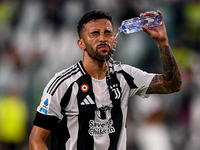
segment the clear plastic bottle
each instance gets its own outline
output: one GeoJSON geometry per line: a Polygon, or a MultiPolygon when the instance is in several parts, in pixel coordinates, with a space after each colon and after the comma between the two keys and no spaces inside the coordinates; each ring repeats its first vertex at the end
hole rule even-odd
{"type": "Polygon", "coordinates": [[[160,14],[156,12],[155,13],[147,16],[137,17],[130,19],[122,21],[121,26],[120,25],[119,30],[125,32],[123,33],[127,34],[140,31],[144,29],[141,28],[141,26],[146,26],[144,27],[150,28],[158,26],[162,24],[162,18],[160,14]]]}

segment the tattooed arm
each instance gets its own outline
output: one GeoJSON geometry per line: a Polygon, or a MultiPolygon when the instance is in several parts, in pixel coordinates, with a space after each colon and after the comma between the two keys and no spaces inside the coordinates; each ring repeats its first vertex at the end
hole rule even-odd
{"type": "Polygon", "coordinates": [[[181,84],[182,82],[180,73],[176,62],[171,49],[169,45],[164,45],[159,47],[160,54],[162,62],[163,70],[163,74],[161,75],[155,75],[151,82],[149,87],[147,91],[147,94],[158,93],[170,93],[179,91],[181,88],[181,84]]]}
{"type": "MultiPolygon", "coordinates": [[[[182,81],[179,69],[175,59],[172,51],[169,45],[165,26],[163,20],[163,24],[161,26],[155,27],[151,29],[148,29],[144,27],[142,27],[144,31],[148,33],[149,34],[151,38],[155,39],[156,43],[157,43],[160,54],[161,59],[162,63],[163,70],[163,74],[157,75],[155,75],[151,82],[149,87],[147,91],[147,94],[160,93],[170,93],[179,91],[181,88],[182,81]]],[[[148,15],[154,12],[147,12],[139,15],[142,16],[148,15]]],[[[156,11],[161,14],[162,18],[164,17],[160,11],[156,11]]]]}

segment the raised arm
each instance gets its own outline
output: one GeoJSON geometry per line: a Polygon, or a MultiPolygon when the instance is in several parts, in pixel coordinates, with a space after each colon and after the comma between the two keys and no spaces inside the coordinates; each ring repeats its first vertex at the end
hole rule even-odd
{"type": "Polygon", "coordinates": [[[29,149],[32,150],[48,150],[48,149],[46,145],[46,141],[51,132],[52,131],[47,130],[37,126],[33,126],[33,128],[30,135],[29,140],[29,149]]]}
{"type": "MultiPolygon", "coordinates": [[[[142,27],[144,31],[148,33],[149,34],[151,38],[155,39],[156,42],[159,50],[162,63],[163,70],[163,74],[154,75],[156,76],[153,78],[147,91],[147,94],[160,93],[170,93],[179,91],[181,88],[182,81],[179,69],[177,64],[170,46],[168,42],[168,39],[165,25],[164,24],[164,20],[162,24],[163,25],[149,29],[145,28],[147,27],[142,27]]],[[[148,15],[154,12],[148,12],[140,14],[140,16],[148,15]]],[[[161,12],[160,11],[156,11],[162,16],[163,19],[163,16],[161,12]]]]}

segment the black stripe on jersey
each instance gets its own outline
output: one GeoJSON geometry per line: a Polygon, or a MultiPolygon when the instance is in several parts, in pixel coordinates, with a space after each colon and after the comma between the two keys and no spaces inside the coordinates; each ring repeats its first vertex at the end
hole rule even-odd
{"type": "Polygon", "coordinates": [[[121,106],[121,89],[120,84],[117,78],[116,73],[112,74],[111,72],[110,74],[108,74],[112,77],[109,79],[107,76],[107,83],[109,87],[114,87],[114,89],[118,89],[119,93],[120,93],[120,97],[119,98],[118,96],[116,100],[116,93],[113,90],[113,88],[109,88],[110,97],[113,105],[113,108],[111,110],[111,115],[113,122],[113,127],[115,128],[115,132],[109,134],[110,139],[110,143],[109,150],[117,150],[117,145],[121,131],[122,125],[123,116],[121,106]],[[114,85],[116,86],[113,86],[114,85]]]}
{"type": "Polygon", "coordinates": [[[123,117],[121,106],[121,101],[119,101],[121,100],[117,101],[111,110],[111,114],[113,122],[113,127],[115,128],[115,132],[113,133],[111,133],[109,134],[110,138],[110,145],[108,150],[117,150],[117,146],[119,139],[122,127],[122,123],[123,117]]]}
{"type": "Polygon", "coordinates": [[[77,150],[93,150],[94,148],[94,141],[93,136],[90,136],[89,133],[88,134],[90,123],[89,125],[90,120],[94,120],[95,116],[94,110],[90,110],[92,111],[87,111],[89,112],[79,114],[78,118],[79,122],[79,128],[78,137],[77,146],[77,150]]]}
{"type": "Polygon", "coordinates": [[[93,91],[92,82],[91,76],[88,75],[88,73],[77,80],[77,83],[79,87],[79,90],[77,94],[77,99],[79,110],[78,122],[79,122],[78,140],[77,143],[77,150],[93,150],[94,146],[94,141],[93,136],[90,136],[88,132],[90,127],[89,127],[90,125],[89,124],[90,120],[94,120],[95,116],[95,109],[97,109],[96,105],[95,98],[93,91]],[[95,104],[83,105],[81,105],[81,102],[88,96],[93,100],[95,104]],[[87,84],[89,88],[90,89],[86,92],[82,91],[80,86],[84,84],[87,84]]]}
{"type": "Polygon", "coordinates": [[[135,88],[139,88],[135,85],[134,80],[134,78],[132,77],[127,73],[123,70],[121,70],[116,73],[121,73],[124,77],[126,81],[131,89],[135,88]]]}
{"type": "Polygon", "coordinates": [[[67,124],[67,116],[64,116],[64,117],[61,122],[57,123],[55,127],[55,128],[52,129],[51,136],[51,148],[49,149],[54,150],[66,150],[65,143],[66,145],[66,142],[70,137],[68,129],[66,128],[67,124]]]}
{"type": "Polygon", "coordinates": [[[72,88],[74,84],[74,81],[69,87],[64,95],[61,100],[60,107],[61,105],[61,112],[64,116],[65,114],[65,109],[67,106],[70,100],[72,91],[72,88]]]}
{"type": "Polygon", "coordinates": [[[91,75],[90,77],[87,73],[86,75],[84,75],[81,77],[76,81],[79,87],[78,93],[77,94],[77,98],[78,102],[79,112],[80,114],[91,110],[95,110],[97,108],[95,104],[96,104],[95,100],[95,96],[93,92],[92,82],[91,75]],[[93,104],[85,105],[81,105],[81,103],[89,96],[91,98],[94,103],[93,104]],[[88,86],[89,90],[86,92],[82,91],[81,87],[84,83],[85,84],[88,86]]]}
{"type": "Polygon", "coordinates": [[[60,107],[61,105],[61,112],[63,115],[64,116],[61,122],[57,123],[57,124],[54,129],[53,127],[51,138],[51,150],[66,150],[65,145],[67,141],[70,137],[69,131],[67,127],[67,116],[65,114],[66,110],[65,109],[67,106],[70,100],[72,91],[72,88],[74,84],[73,82],[69,87],[65,94],[64,95],[61,100],[60,107]]]}
{"type": "Polygon", "coordinates": [[[56,78],[51,84],[48,89],[47,92],[47,93],[51,92],[49,90],[53,88],[53,87],[56,83],[54,82],[56,82],[66,74],[68,74],[68,72],[71,72],[73,68],[76,69],[76,65],[72,66],[69,68],[67,70],[57,77],[56,78]]]}

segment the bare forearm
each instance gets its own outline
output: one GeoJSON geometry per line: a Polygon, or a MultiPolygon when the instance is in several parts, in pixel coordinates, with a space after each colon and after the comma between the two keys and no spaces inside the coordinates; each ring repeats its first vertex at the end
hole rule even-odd
{"type": "Polygon", "coordinates": [[[41,140],[30,140],[29,145],[29,149],[32,150],[48,150],[47,145],[46,147],[46,142],[45,142],[41,140]]]}
{"type": "Polygon", "coordinates": [[[48,150],[48,149],[46,145],[46,141],[51,132],[51,131],[44,129],[40,127],[34,125],[31,132],[29,139],[29,149],[32,150],[48,150]]]}
{"type": "Polygon", "coordinates": [[[163,71],[163,79],[166,85],[167,84],[168,86],[170,91],[169,92],[179,91],[181,87],[182,82],[180,72],[177,64],[173,54],[170,46],[168,45],[163,45],[159,47],[160,55],[162,61],[163,71]]]}

